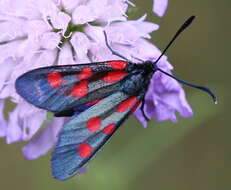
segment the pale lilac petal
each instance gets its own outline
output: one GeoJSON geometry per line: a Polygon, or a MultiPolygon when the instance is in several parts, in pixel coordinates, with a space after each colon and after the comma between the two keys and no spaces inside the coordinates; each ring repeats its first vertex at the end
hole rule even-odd
{"type": "Polygon", "coordinates": [[[90,46],[90,42],[88,38],[84,33],[80,32],[75,32],[72,36],[72,40],[71,38],[70,42],[72,45],[76,53],[78,58],[80,59],[84,58],[87,54],[88,50],[90,46]]]}
{"type": "Polygon", "coordinates": [[[39,39],[42,34],[51,30],[52,29],[51,26],[42,20],[30,20],[26,22],[24,22],[24,24],[25,30],[29,38],[33,39],[36,41],[34,42],[39,42],[39,39]]]}
{"type": "MultiPolygon", "coordinates": [[[[106,47],[105,40],[103,32],[103,28],[98,26],[94,26],[88,25],[85,29],[84,31],[89,38],[92,39],[92,40],[89,47],[89,57],[92,62],[96,62],[103,61],[107,60],[118,59],[118,57],[113,55],[112,54],[108,48],[106,47]]],[[[108,31],[107,32],[108,34],[108,31]]]]}
{"type": "Polygon", "coordinates": [[[188,118],[193,116],[193,111],[189,104],[188,103],[186,99],[185,93],[183,89],[181,89],[179,93],[179,97],[178,104],[176,108],[176,109],[180,114],[183,117],[188,118]]]}
{"type": "Polygon", "coordinates": [[[49,49],[52,50],[56,48],[57,48],[58,44],[59,45],[61,38],[59,34],[57,33],[49,32],[47,32],[43,34],[40,39],[41,48],[49,49]]]}
{"type": "Polygon", "coordinates": [[[45,110],[43,110],[33,107],[30,104],[26,103],[25,105],[20,107],[20,110],[19,117],[22,123],[21,126],[22,132],[22,139],[23,141],[27,141],[31,139],[32,137],[38,130],[43,123],[46,118],[47,114],[45,110]]]}
{"type": "Polygon", "coordinates": [[[14,0],[5,0],[0,2],[0,12],[4,14],[4,15],[16,17],[27,18],[27,16],[31,18],[36,13],[35,9],[34,11],[30,11],[30,5],[32,4],[31,0],[16,1],[14,0]]]}
{"type": "Polygon", "coordinates": [[[58,13],[54,15],[51,17],[51,21],[54,27],[54,28],[59,29],[63,29],[63,34],[64,34],[68,26],[69,21],[70,23],[71,18],[70,16],[63,12],[58,12],[58,13]]]}
{"type": "Polygon", "coordinates": [[[103,28],[99,26],[93,26],[89,24],[84,28],[84,33],[86,33],[86,35],[90,37],[91,40],[92,38],[92,42],[99,43],[104,43],[105,45],[105,39],[103,34],[104,28],[103,28]]]}
{"type": "MultiPolygon", "coordinates": [[[[5,83],[5,84],[2,88],[0,92],[0,99],[5,99],[10,97],[16,94],[14,93],[12,93],[12,89],[14,89],[14,85],[11,83],[7,83],[9,82],[5,83]]],[[[13,99],[16,97],[12,98],[13,99]]]]}
{"type": "Polygon", "coordinates": [[[19,125],[19,121],[18,117],[19,113],[19,109],[15,108],[10,114],[9,112],[9,117],[8,121],[9,120],[6,133],[6,142],[9,144],[16,142],[21,141],[22,131],[19,125]]]}
{"type": "Polygon", "coordinates": [[[26,102],[22,102],[22,103],[17,105],[17,106],[9,115],[9,121],[7,129],[7,143],[11,143],[19,141],[26,141],[30,139],[35,134],[46,118],[46,111],[36,108],[28,103],[26,102]]]}
{"type": "Polygon", "coordinates": [[[62,1],[59,0],[59,1],[65,9],[66,10],[70,12],[71,12],[75,9],[78,4],[79,6],[80,1],[78,0],[79,1],[75,0],[60,0],[62,1]]]}
{"type": "Polygon", "coordinates": [[[4,117],[4,100],[0,100],[0,137],[5,137],[6,135],[7,126],[7,122],[4,117]]]}
{"type": "MultiPolygon", "coordinates": [[[[113,21],[126,21],[127,19],[127,17],[126,12],[128,8],[128,4],[123,1],[117,0],[108,0],[108,5],[105,10],[106,11],[102,11],[100,18],[98,18],[100,21],[105,22],[109,22],[109,23],[113,21]]],[[[97,0],[94,1],[97,3],[97,0]]]]}
{"type": "Polygon", "coordinates": [[[174,109],[170,107],[170,109],[167,105],[160,103],[162,102],[158,102],[155,106],[157,107],[152,111],[154,112],[149,112],[152,114],[152,118],[155,118],[156,120],[161,122],[167,120],[171,120],[173,122],[177,122],[177,118],[176,118],[174,109]]]}
{"type": "Polygon", "coordinates": [[[0,48],[0,63],[5,62],[3,61],[7,60],[7,58],[11,58],[15,59],[17,52],[18,49],[21,44],[22,41],[15,41],[5,44],[1,45],[0,48]]]}
{"type": "Polygon", "coordinates": [[[145,38],[149,38],[150,40],[151,36],[148,34],[159,29],[159,25],[149,22],[145,21],[145,20],[147,16],[146,14],[142,16],[142,17],[135,21],[128,21],[127,23],[131,24],[137,29],[139,33],[138,35],[145,38]]]}
{"type": "Polygon", "coordinates": [[[11,58],[6,59],[4,62],[3,61],[0,65],[1,69],[0,82],[0,95],[3,88],[5,84],[6,86],[10,76],[13,69],[17,64],[17,62],[11,58]]]}
{"type": "Polygon", "coordinates": [[[106,28],[106,30],[109,41],[111,41],[115,43],[125,45],[129,44],[133,45],[136,41],[137,40],[141,37],[144,37],[139,35],[141,34],[140,32],[132,22],[130,23],[125,22],[123,23],[116,23],[111,25],[110,27],[106,28]],[[129,34],[128,36],[128,32],[129,30],[129,34]]]}
{"type": "MultiPolygon", "coordinates": [[[[90,51],[90,55],[89,56],[93,63],[94,62],[99,62],[107,60],[114,60],[118,59],[118,56],[112,55],[112,53],[106,48],[104,44],[91,43],[90,51]]],[[[120,57],[119,59],[121,59],[120,57]]]]}
{"type": "Polygon", "coordinates": [[[159,16],[160,17],[162,17],[166,11],[168,4],[168,0],[153,0],[153,12],[159,16]]]}
{"type": "Polygon", "coordinates": [[[19,57],[26,57],[28,58],[24,58],[27,59],[29,58],[27,57],[31,57],[35,54],[34,53],[38,51],[40,47],[39,40],[39,38],[27,38],[26,40],[20,41],[20,43],[17,41],[19,43],[17,47],[15,47],[16,53],[15,53],[16,55],[14,56],[19,57]],[[25,52],[27,52],[26,56],[25,53],[25,52]]]}
{"type": "Polygon", "coordinates": [[[80,24],[78,25],[84,24],[88,22],[94,21],[95,17],[96,16],[91,14],[91,10],[90,7],[84,5],[80,5],[82,6],[79,6],[73,11],[72,18],[73,23],[77,25],[80,24]]]}
{"type": "Polygon", "coordinates": [[[17,19],[15,18],[1,23],[0,32],[0,42],[8,41],[13,40],[13,39],[22,37],[26,36],[25,29],[24,30],[25,21],[21,19],[17,19]]]}
{"type": "Polygon", "coordinates": [[[62,48],[60,51],[59,56],[58,65],[74,64],[75,63],[74,60],[75,57],[74,56],[72,53],[71,49],[71,45],[68,43],[66,43],[62,48]]]}
{"type": "Polygon", "coordinates": [[[50,17],[52,20],[52,17],[56,15],[56,14],[61,11],[59,9],[54,2],[45,0],[36,0],[38,1],[33,1],[33,2],[36,7],[35,9],[37,9],[40,13],[42,16],[42,18],[50,17]]]}
{"type": "Polygon", "coordinates": [[[64,118],[53,118],[51,122],[43,129],[39,135],[32,139],[29,143],[24,146],[22,150],[25,157],[26,158],[30,160],[35,159],[45,154],[53,147],[57,140],[58,134],[60,130],[64,123],[64,118]]]}
{"type": "Polygon", "coordinates": [[[109,11],[108,8],[107,1],[109,0],[100,0],[100,4],[98,0],[91,0],[87,5],[91,11],[91,15],[94,15],[95,20],[96,20],[100,19],[101,15],[102,15],[106,12],[109,11]]]}
{"type": "Polygon", "coordinates": [[[132,56],[140,58],[140,59],[146,61],[144,60],[149,60],[156,56],[157,57],[161,54],[160,50],[157,48],[152,44],[148,41],[143,39],[138,39],[134,44],[132,48],[132,56]]]}
{"type": "Polygon", "coordinates": [[[57,48],[53,50],[45,50],[32,52],[34,53],[32,58],[28,60],[28,64],[30,65],[33,64],[33,65],[29,67],[31,68],[26,68],[25,72],[26,71],[30,71],[28,70],[34,69],[40,67],[50,66],[54,64],[56,64],[56,61],[55,63],[57,56],[58,52],[57,48]]]}

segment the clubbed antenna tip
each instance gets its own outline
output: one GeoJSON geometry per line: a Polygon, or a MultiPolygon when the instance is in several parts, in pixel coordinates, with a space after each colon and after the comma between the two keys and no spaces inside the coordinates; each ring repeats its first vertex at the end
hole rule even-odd
{"type": "Polygon", "coordinates": [[[173,37],[166,47],[163,51],[162,53],[155,62],[155,64],[158,62],[168,49],[179,35],[190,25],[195,18],[195,16],[192,16],[190,17],[182,24],[173,37]]]}
{"type": "Polygon", "coordinates": [[[180,30],[183,30],[189,26],[195,18],[197,16],[193,16],[189,17],[181,27],[180,30]]]}
{"type": "MultiPolygon", "coordinates": [[[[157,69],[158,70],[163,73],[183,84],[199,89],[208,93],[212,98],[214,103],[217,104],[218,104],[217,98],[216,96],[209,88],[201,86],[191,83],[187,82],[176,77],[166,72],[161,69],[156,67],[157,69]]],[[[179,36],[181,32],[185,30],[192,22],[195,18],[195,16],[191,16],[183,23],[177,31],[176,33],[163,51],[162,53],[154,63],[156,66],[156,64],[165,53],[167,50],[178,36],[179,36]]]]}

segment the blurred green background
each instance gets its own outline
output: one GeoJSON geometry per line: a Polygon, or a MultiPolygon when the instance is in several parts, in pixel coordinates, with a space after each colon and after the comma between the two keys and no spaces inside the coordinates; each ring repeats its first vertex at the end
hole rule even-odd
{"type": "Polygon", "coordinates": [[[195,113],[194,118],[186,119],[180,118],[177,124],[167,122],[159,123],[151,120],[148,128],[144,129],[135,119],[130,118],[116,134],[103,150],[89,165],[89,172],[84,175],[77,176],[65,182],[58,182],[51,177],[49,162],[50,154],[37,160],[28,161],[23,158],[21,151],[22,144],[6,145],[4,139],[0,140],[1,159],[0,166],[0,188],[6,190],[39,190],[43,189],[68,190],[78,189],[85,190],[98,189],[123,190],[134,189],[189,190],[231,190],[231,152],[230,147],[231,143],[230,136],[230,103],[229,99],[231,94],[230,78],[231,60],[229,55],[230,51],[230,20],[231,0],[193,0],[189,1],[181,0],[170,1],[167,12],[163,18],[159,18],[151,13],[152,0],[139,1],[135,0],[137,7],[131,12],[132,18],[137,18],[147,11],[150,20],[160,25],[160,29],[152,35],[152,41],[162,50],[176,30],[184,21],[189,16],[196,14],[197,18],[189,29],[183,33],[167,54],[171,63],[175,66],[175,75],[189,81],[208,86],[216,92],[219,98],[219,105],[214,105],[208,95],[200,91],[186,87],[188,99],[195,113]]]}

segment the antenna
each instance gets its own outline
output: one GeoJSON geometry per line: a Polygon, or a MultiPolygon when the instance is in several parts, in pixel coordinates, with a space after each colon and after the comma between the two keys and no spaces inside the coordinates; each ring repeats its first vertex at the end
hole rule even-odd
{"type": "Polygon", "coordinates": [[[164,71],[156,66],[156,64],[161,58],[165,53],[171,45],[180,34],[182,32],[191,24],[195,17],[196,16],[191,16],[191,17],[187,19],[184,23],[178,30],[166,47],[163,51],[162,53],[154,63],[155,65],[155,69],[176,80],[181,83],[185,85],[186,85],[199,89],[208,93],[212,98],[215,104],[217,104],[217,98],[216,96],[209,88],[198,85],[188,82],[187,82],[172,75],[164,71]]]}
{"type": "Polygon", "coordinates": [[[191,17],[187,19],[184,23],[178,30],[169,43],[163,51],[162,53],[154,63],[157,63],[165,53],[175,40],[180,34],[182,32],[190,25],[195,18],[195,16],[191,16],[191,17]]]}
{"type": "Polygon", "coordinates": [[[199,89],[208,93],[212,98],[214,103],[216,104],[218,103],[216,95],[208,88],[203,86],[198,85],[188,82],[187,82],[172,75],[166,72],[159,68],[156,68],[157,70],[172,78],[173,78],[179,82],[185,85],[199,89]]]}

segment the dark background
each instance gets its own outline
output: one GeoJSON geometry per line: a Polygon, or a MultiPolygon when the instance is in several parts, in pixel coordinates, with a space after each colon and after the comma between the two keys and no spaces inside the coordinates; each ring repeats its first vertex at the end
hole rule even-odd
{"type": "Polygon", "coordinates": [[[198,90],[185,87],[188,99],[195,113],[193,118],[187,119],[180,118],[177,124],[169,122],[159,123],[151,120],[148,129],[143,129],[139,123],[133,118],[129,119],[98,156],[90,164],[88,174],[77,176],[65,182],[58,182],[51,177],[49,162],[50,154],[37,160],[28,161],[23,158],[20,150],[23,144],[6,145],[4,139],[0,139],[0,188],[6,190],[39,190],[43,189],[68,190],[79,189],[84,190],[97,189],[124,190],[131,189],[136,190],[140,189],[177,190],[231,190],[231,178],[230,121],[230,96],[231,92],[230,81],[230,22],[231,0],[193,0],[189,1],[181,0],[170,1],[168,9],[163,18],[159,18],[151,13],[152,0],[136,1],[137,8],[130,13],[133,18],[137,18],[148,11],[149,19],[160,25],[160,29],[152,35],[152,41],[162,50],[176,30],[188,16],[197,15],[196,19],[190,28],[186,30],[167,53],[169,60],[175,67],[175,75],[192,82],[209,86],[217,93],[219,100],[219,105],[214,105],[208,95],[198,90]]]}

